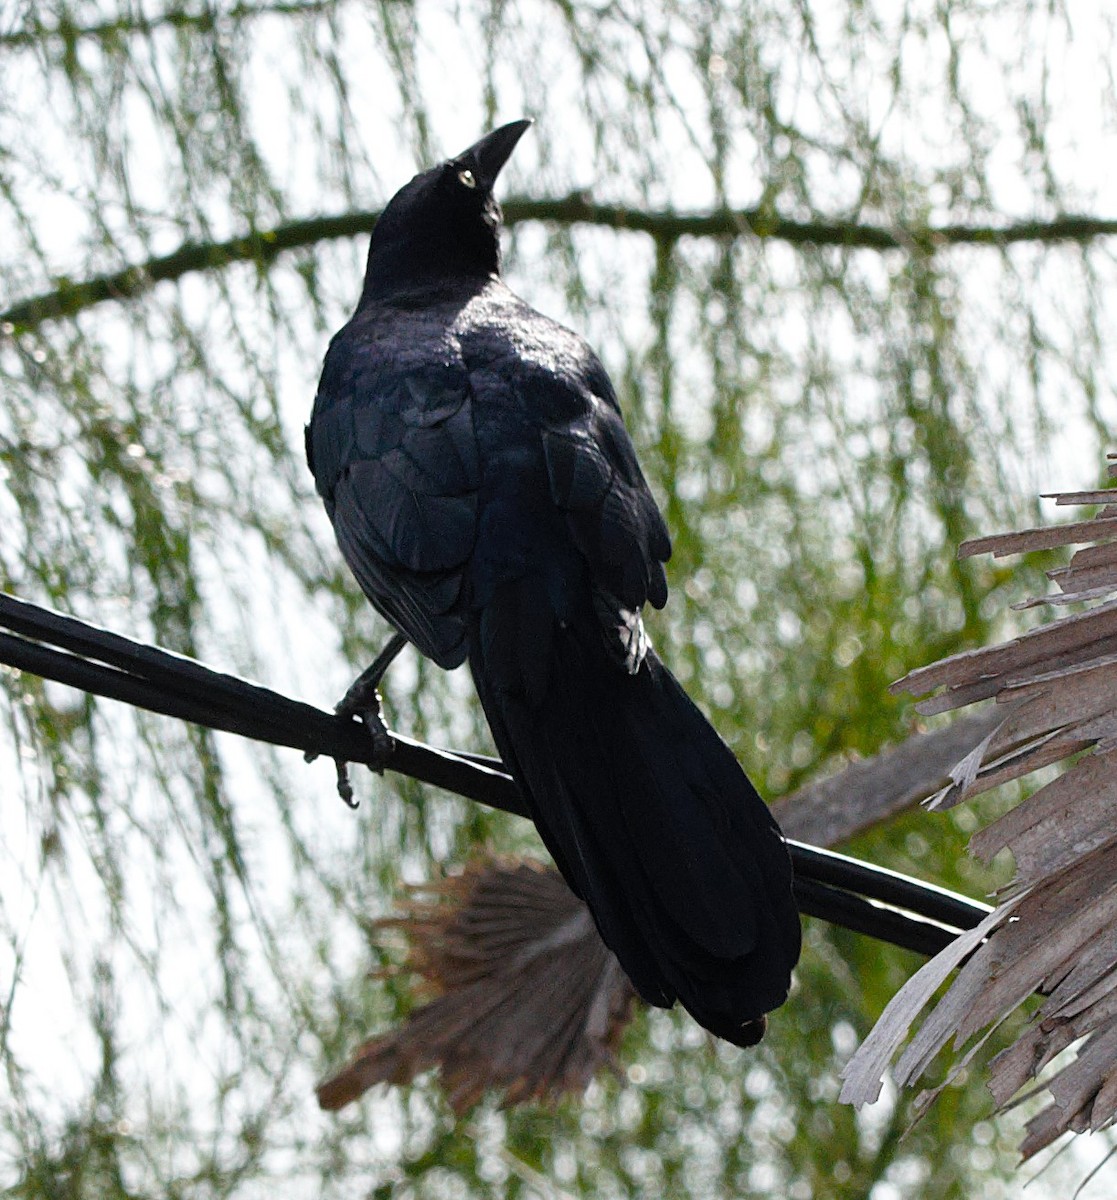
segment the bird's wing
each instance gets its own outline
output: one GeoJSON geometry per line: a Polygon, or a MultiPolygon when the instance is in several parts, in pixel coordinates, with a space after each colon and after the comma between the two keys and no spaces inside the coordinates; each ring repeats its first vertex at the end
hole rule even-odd
{"type": "Polygon", "coordinates": [[[672,553],[667,529],[638,463],[614,395],[602,368],[586,375],[582,389],[584,403],[574,415],[544,424],[542,438],[552,502],[562,510],[571,539],[588,564],[596,614],[611,652],[632,673],[644,658],[646,643],[640,611],[645,602],[661,609],[668,598],[664,564],[672,553]]]}
{"type": "Polygon", "coordinates": [[[419,363],[392,369],[358,361],[345,366],[344,347],[326,367],[308,434],[308,457],[331,518],[341,551],[366,595],[422,652],[444,666],[457,666],[465,656],[463,619],[457,608],[465,568],[475,545],[480,474],[469,378],[459,364],[419,363]]]}
{"type": "Polygon", "coordinates": [[[529,421],[541,431],[552,503],[564,513],[570,536],[588,564],[594,586],[635,612],[647,601],[659,609],[668,597],[662,565],[672,553],[667,529],[639,465],[613,386],[599,358],[582,338],[511,295],[504,302],[505,326],[512,331],[509,383],[518,396],[529,421]]]}
{"type": "Polygon", "coordinates": [[[670,556],[670,541],[663,521],[640,468],[618,412],[599,402],[590,404],[586,413],[573,421],[545,427],[542,433],[551,497],[564,512],[572,538],[589,563],[594,583],[634,609],[646,602],[662,608],[667,594],[662,564],[670,556]]]}

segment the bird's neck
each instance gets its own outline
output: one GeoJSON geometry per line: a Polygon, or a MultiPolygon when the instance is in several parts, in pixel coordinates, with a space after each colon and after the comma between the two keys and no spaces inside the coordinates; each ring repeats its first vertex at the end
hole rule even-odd
{"type": "Polygon", "coordinates": [[[459,299],[464,302],[483,291],[500,277],[495,271],[479,271],[475,273],[448,273],[443,270],[409,271],[405,274],[374,271],[372,263],[366,275],[358,309],[372,303],[380,304],[387,303],[406,307],[438,301],[459,299]]]}
{"type": "Polygon", "coordinates": [[[469,294],[488,284],[492,278],[500,274],[500,246],[495,234],[486,229],[466,234],[437,231],[428,237],[402,237],[380,242],[374,236],[367,263],[362,299],[381,301],[395,296],[440,291],[445,295],[469,294]]]}

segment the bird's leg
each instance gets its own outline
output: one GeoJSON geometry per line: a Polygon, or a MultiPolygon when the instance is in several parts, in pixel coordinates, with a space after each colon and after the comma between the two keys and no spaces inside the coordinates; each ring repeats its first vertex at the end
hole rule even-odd
{"type": "MultiPolygon", "coordinates": [[[[336,714],[343,717],[358,717],[367,728],[373,744],[373,752],[370,767],[375,771],[380,772],[395,746],[382,718],[381,698],[377,690],[379,684],[391,663],[407,643],[406,636],[397,632],[379,653],[371,665],[362,672],[335,707],[336,714]]],[[[338,791],[344,802],[352,808],[356,807],[348,774],[348,764],[337,759],[338,791]]]]}

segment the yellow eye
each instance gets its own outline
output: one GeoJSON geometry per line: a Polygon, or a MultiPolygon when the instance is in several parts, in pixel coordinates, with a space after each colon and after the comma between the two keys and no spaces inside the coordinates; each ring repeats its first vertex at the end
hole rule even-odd
{"type": "Polygon", "coordinates": [[[462,169],[457,174],[457,178],[460,183],[466,187],[472,189],[476,188],[477,184],[475,177],[469,169],[462,169]]]}

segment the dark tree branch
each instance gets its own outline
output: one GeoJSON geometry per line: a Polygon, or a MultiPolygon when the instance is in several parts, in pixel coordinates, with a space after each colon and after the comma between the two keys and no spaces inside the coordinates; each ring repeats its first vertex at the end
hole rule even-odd
{"type": "MultiPolygon", "coordinates": [[[[953,224],[934,227],[891,227],[846,221],[798,221],[758,209],[732,210],[688,214],[664,210],[648,211],[616,205],[596,204],[580,192],[562,198],[544,199],[512,198],[503,205],[506,225],[536,222],[568,227],[582,224],[648,234],[658,239],[750,237],[793,244],[883,251],[898,250],[930,254],[952,246],[983,246],[1003,248],[1016,243],[1086,242],[1117,234],[1117,220],[1067,215],[1047,221],[1027,221],[1002,226],[953,224]]],[[[325,241],[370,233],[380,213],[372,210],[292,221],[273,228],[214,243],[187,242],[169,254],[113,272],[78,281],[59,279],[54,289],[13,304],[0,314],[0,331],[9,334],[57,318],[70,317],[103,301],[133,298],[151,289],[156,283],[176,280],[195,271],[221,269],[236,262],[252,262],[265,267],[282,253],[325,241]]]]}
{"type": "MultiPolygon", "coordinates": [[[[304,750],[308,757],[323,755],[346,761],[370,763],[374,749],[366,730],[355,720],[342,718],[180,656],[0,593],[0,625],[12,632],[0,635],[0,663],[92,693],[198,724],[265,742],[304,750]]],[[[921,881],[812,846],[788,842],[796,874],[796,893],[802,912],[925,954],[936,952],[987,915],[988,907],[921,881]]],[[[498,760],[437,749],[393,733],[394,749],[387,768],[515,815],[528,816],[519,791],[498,760]]]]}

